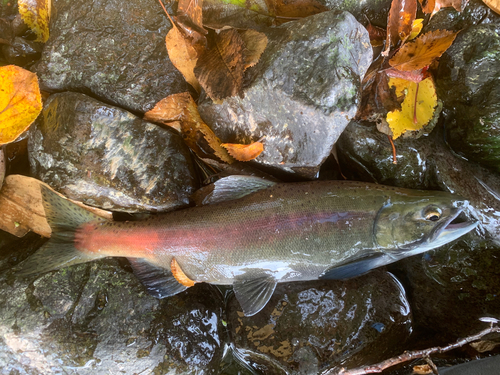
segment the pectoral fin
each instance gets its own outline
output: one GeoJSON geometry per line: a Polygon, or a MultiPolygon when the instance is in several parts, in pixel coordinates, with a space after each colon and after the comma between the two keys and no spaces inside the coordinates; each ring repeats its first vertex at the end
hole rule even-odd
{"type": "Polygon", "coordinates": [[[172,296],[181,292],[187,289],[187,286],[180,284],[169,269],[163,268],[151,263],[144,259],[132,258],[128,258],[134,272],[134,273],[144,286],[149,294],[160,299],[172,296]]]}
{"type": "Polygon", "coordinates": [[[265,307],[272,295],[276,287],[277,283],[276,279],[273,276],[266,274],[252,276],[252,278],[248,278],[244,275],[236,280],[233,284],[233,288],[235,295],[241,306],[245,316],[253,316],[265,307]]]}
{"type": "Polygon", "coordinates": [[[319,276],[320,279],[341,280],[356,277],[365,274],[373,269],[393,262],[398,259],[383,253],[374,253],[364,257],[354,259],[340,265],[337,265],[326,270],[323,274],[319,276]]]}

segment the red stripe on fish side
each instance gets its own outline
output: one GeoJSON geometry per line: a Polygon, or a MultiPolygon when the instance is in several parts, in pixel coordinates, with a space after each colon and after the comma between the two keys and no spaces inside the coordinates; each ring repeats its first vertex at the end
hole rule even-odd
{"type": "Polygon", "coordinates": [[[121,228],[119,223],[93,224],[85,224],[78,228],[75,234],[75,246],[77,250],[89,253],[100,254],[104,256],[149,257],[158,246],[159,240],[159,234],[157,230],[146,228],[121,228]]]}

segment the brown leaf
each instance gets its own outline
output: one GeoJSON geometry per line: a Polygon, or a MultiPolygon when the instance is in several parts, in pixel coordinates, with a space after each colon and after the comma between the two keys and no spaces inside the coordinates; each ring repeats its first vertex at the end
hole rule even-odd
{"type": "Polygon", "coordinates": [[[422,70],[406,71],[402,71],[394,68],[390,68],[384,71],[386,73],[388,77],[395,78],[399,78],[413,82],[417,83],[422,81],[426,77],[422,70]]]}
{"type": "Polygon", "coordinates": [[[178,129],[180,125],[180,130],[186,144],[199,156],[203,158],[209,157],[218,159],[230,164],[234,161],[229,155],[225,149],[221,147],[220,141],[209,127],[203,121],[198,113],[196,104],[188,92],[170,95],[158,102],[154,108],[145,114],[144,119],[150,121],[164,124],[178,129]]]}
{"type": "Polygon", "coordinates": [[[389,64],[393,67],[405,71],[419,70],[431,64],[434,60],[438,58],[450,47],[458,33],[446,30],[435,30],[422,35],[413,41],[404,45],[389,61],[389,64]]]}
{"type": "Polygon", "coordinates": [[[398,100],[395,90],[390,88],[388,84],[389,80],[388,76],[383,72],[377,73],[375,70],[364,82],[361,101],[361,104],[355,118],[370,121],[379,121],[386,118],[387,112],[402,109],[400,104],[402,100],[398,100]]]}
{"type": "Polygon", "coordinates": [[[500,14],[500,0],[483,0],[484,3],[491,9],[498,14],[500,14]]]}
{"type": "Polygon", "coordinates": [[[227,97],[236,95],[240,92],[243,81],[243,73],[247,68],[256,64],[260,58],[267,45],[267,37],[262,33],[252,30],[245,30],[227,29],[213,34],[213,46],[199,57],[197,64],[194,70],[196,77],[200,83],[212,100],[221,100],[227,97]]]}
{"type": "Polygon", "coordinates": [[[404,41],[410,35],[416,15],[417,5],[417,0],[393,0],[391,6],[388,19],[386,49],[384,52],[385,57],[387,55],[391,47],[396,45],[400,40],[404,41]]]}
{"type": "Polygon", "coordinates": [[[166,42],[166,46],[170,60],[175,67],[181,72],[188,83],[199,92],[201,91],[201,87],[194,73],[194,69],[198,60],[198,53],[189,40],[183,36],[177,27],[174,25],[172,29],[168,33],[165,40],[166,42]]]}
{"type": "Polygon", "coordinates": [[[302,18],[321,13],[329,10],[327,7],[315,0],[266,0],[270,15],[275,16],[278,18],[291,18],[288,20],[296,18],[302,18]]]}
{"type": "Polygon", "coordinates": [[[191,287],[197,282],[192,280],[182,271],[182,270],[175,258],[172,258],[171,263],[171,270],[172,274],[179,284],[180,284],[187,287],[191,287]]]}
{"type": "MultiPolygon", "coordinates": [[[[4,183],[0,192],[0,229],[8,232],[16,236],[21,237],[31,230],[45,237],[50,237],[51,231],[46,219],[41,197],[40,186],[43,185],[50,188],[47,184],[33,178],[19,175],[10,175],[5,178],[4,183]]],[[[111,220],[112,216],[111,212],[87,206],[80,202],[72,201],[76,204],[106,219],[111,220]]],[[[60,197],[62,195],[56,192],[60,197]]]]}
{"type": "Polygon", "coordinates": [[[214,46],[199,57],[198,61],[194,70],[195,76],[212,100],[220,100],[230,96],[237,95],[242,87],[243,75],[245,68],[245,64],[243,60],[244,48],[244,43],[238,31],[234,29],[224,30],[214,36],[214,46]]]}
{"type": "Polygon", "coordinates": [[[268,40],[266,35],[260,32],[254,30],[248,29],[250,30],[237,30],[244,43],[245,47],[243,51],[244,69],[251,67],[257,64],[262,54],[267,46],[268,40]]]}
{"type": "Polygon", "coordinates": [[[190,21],[199,31],[203,30],[206,35],[206,31],[203,26],[203,19],[202,12],[203,0],[179,0],[178,4],[177,13],[178,17],[181,15],[185,15],[190,21]]]}
{"type": "Polygon", "coordinates": [[[224,143],[220,145],[226,148],[230,155],[239,161],[248,161],[252,160],[256,158],[263,152],[264,148],[263,143],[257,141],[247,145],[240,144],[236,144],[224,143]]]}
{"type": "Polygon", "coordinates": [[[387,34],[386,30],[376,26],[373,26],[370,22],[366,27],[367,30],[369,34],[371,45],[374,47],[382,46],[384,41],[386,38],[387,34]]]}
{"type": "Polygon", "coordinates": [[[5,162],[4,151],[2,147],[0,147],[0,190],[2,187],[5,176],[6,167],[5,162]]]}
{"type": "Polygon", "coordinates": [[[422,8],[422,11],[425,13],[431,13],[434,11],[435,7],[435,1],[437,0],[419,0],[419,2],[422,8]]]}

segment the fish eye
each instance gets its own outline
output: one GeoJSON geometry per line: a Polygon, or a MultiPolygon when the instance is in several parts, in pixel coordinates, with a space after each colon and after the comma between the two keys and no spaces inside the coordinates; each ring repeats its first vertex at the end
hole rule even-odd
{"type": "Polygon", "coordinates": [[[426,220],[433,221],[433,222],[437,221],[441,218],[442,212],[440,208],[436,206],[427,206],[423,211],[423,216],[426,220]]]}

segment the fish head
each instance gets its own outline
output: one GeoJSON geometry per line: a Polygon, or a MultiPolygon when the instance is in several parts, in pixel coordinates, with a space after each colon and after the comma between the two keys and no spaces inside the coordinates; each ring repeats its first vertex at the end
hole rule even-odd
{"type": "Polygon", "coordinates": [[[412,190],[402,190],[390,195],[378,214],[374,226],[374,232],[375,240],[380,249],[396,254],[400,254],[399,258],[416,254],[439,247],[458,238],[472,230],[477,226],[478,222],[470,220],[458,220],[459,215],[468,207],[468,201],[458,196],[448,193],[435,191],[435,192],[412,190]]]}

